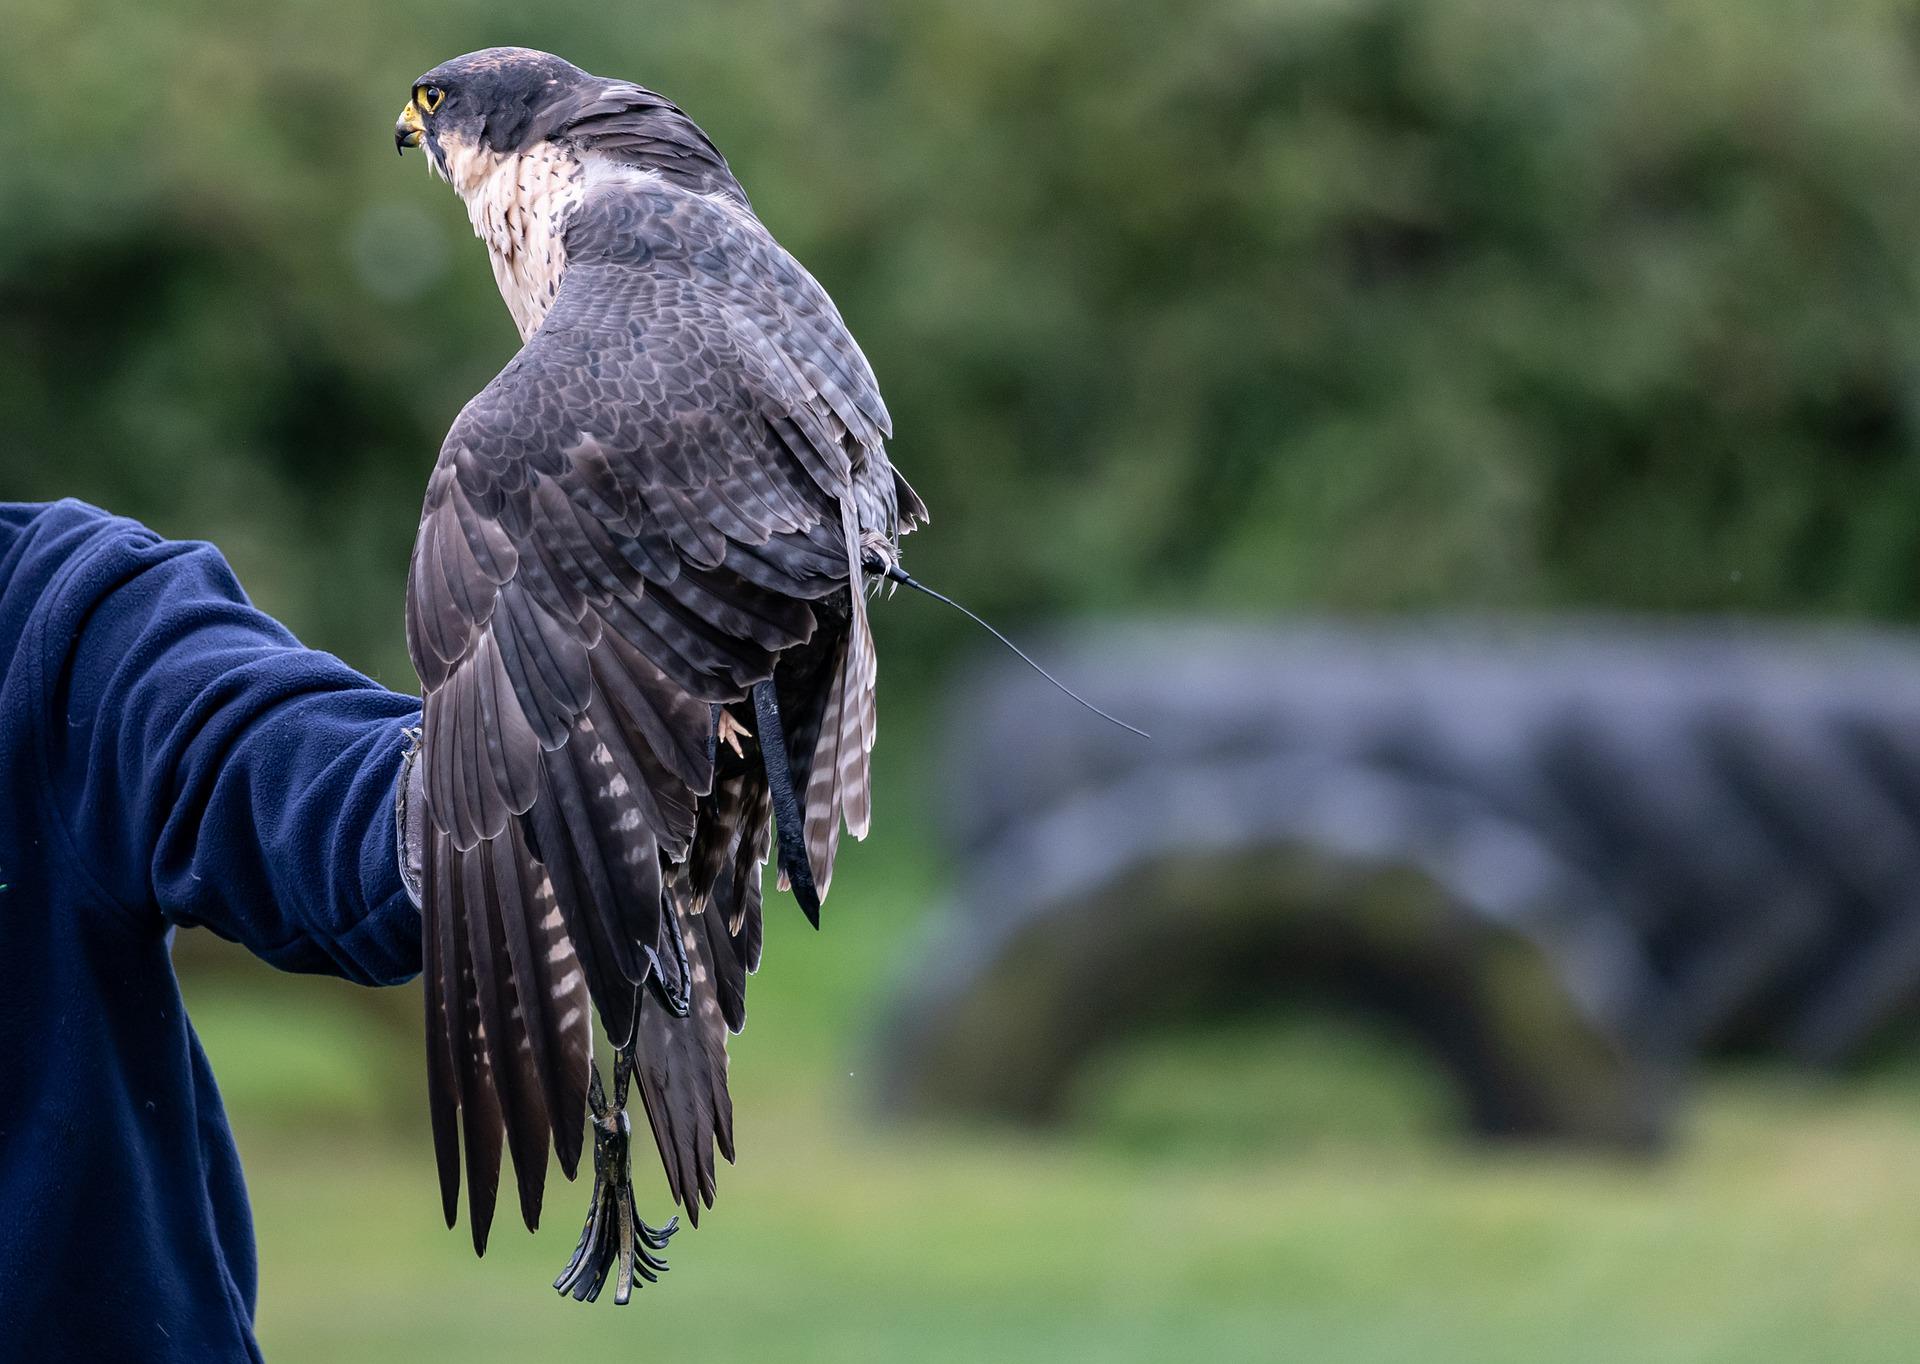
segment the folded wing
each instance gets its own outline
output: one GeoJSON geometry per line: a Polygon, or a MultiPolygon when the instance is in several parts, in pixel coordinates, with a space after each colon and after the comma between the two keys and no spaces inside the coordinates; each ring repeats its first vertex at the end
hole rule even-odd
{"type": "Polygon", "coordinates": [[[874,658],[859,590],[855,468],[878,459],[886,421],[870,372],[824,295],[741,207],[654,182],[605,187],[583,205],[568,232],[570,266],[542,329],[454,423],[430,482],[409,578],[407,640],[424,688],[428,849],[424,894],[430,1107],[445,1210],[455,1220],[463,1148],[475,1249],[485,1249],[504,1144],[513,1157],[524,1221],[537,1224],[549,1141],[571,1179],[580,1156],[594,1012],[617,1044],[636,1042],[636,1080],[675,1195],[693,1214],[713,1197],[715,1153],[733,1155],[724,1034],[743,1023],[745,976],[759,961],[761,868],[768,854],[768,797],[757,755],[718,743],[720,715],[780,668],[781,699],[809,720],[793,766],[807,793],[806,834],[823,891],[841,824],[865,832],[874,658]]]}

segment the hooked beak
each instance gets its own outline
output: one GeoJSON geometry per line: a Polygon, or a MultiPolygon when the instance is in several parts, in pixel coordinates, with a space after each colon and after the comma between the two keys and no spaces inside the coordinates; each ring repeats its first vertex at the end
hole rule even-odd
{"type": "Polygon", "coordinates": [[[402,154],[406,148],[420,146],[424,130],[417,105],[409,99],[396,123],[395,130],[396,151],[402,154]]]}

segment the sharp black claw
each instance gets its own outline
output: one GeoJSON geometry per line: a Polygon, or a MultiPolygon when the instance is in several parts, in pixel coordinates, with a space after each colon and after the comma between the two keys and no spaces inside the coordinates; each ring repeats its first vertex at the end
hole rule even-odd
{"type": "Polygon", "coordinates": [[[652,1228],[635,1214],[630,1167],[630,1123],[624,1108],[630,1059],[623,1051],[615,1056],[615,1103],[608,1104],[596,1069],[590,1072],[588,1096],[593,1122],[595,1174],[588,1217],[577,1250],[553,1285],[560,1294],[584,1302],[595,1301],[615,1270],[615,1304],[628,1303],[636,1277],[653,1283],[669,1266],[651,1252],[663,1250],[679,1224],[676,1216],[663,1228],[652,1228]]]}

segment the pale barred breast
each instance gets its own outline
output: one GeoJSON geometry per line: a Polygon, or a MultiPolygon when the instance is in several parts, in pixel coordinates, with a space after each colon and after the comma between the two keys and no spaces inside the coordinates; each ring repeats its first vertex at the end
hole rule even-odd
{"type": "Polygon", "coordinates": [[[566,220],[585,192],[583,169],[571,151],[543,142],[523,154],[503,155],[478,149],[448,149],[448,177],[465,203],[476,234],[487,246],[497,284],[524,341],[538,329],[553,301],[566,265],[564,234],[566,220]]]}

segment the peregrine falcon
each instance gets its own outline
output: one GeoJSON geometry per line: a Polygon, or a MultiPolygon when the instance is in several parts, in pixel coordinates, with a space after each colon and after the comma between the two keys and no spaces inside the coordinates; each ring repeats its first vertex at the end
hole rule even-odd
{"type": "Polygon", "coordinates": [[[715,1152],[734,1158],[725,1036],[743,1026],[745,978],[760,961],[762,866],[776,850],[780,876],[817,927],[843,825],[856,839],[868,831],[877,662],[867,615],[867,579],[898,570],[898,542],[927,512],[883,452],[891,424],[872,371],[825,291],[769,234],[717,147],[677,106],[639,84],[594,76],[549,53],[507,47],[458,56],[418,78],[395,129],[461,197],[524,345],[454,421],[429,481],[408,580],[406,639],[423,688],[427,833],[423,902],[429,1105],[444,1211],[455,1224],[463,1147],[474,1249],[485,1252],[505,1138],[526,1225],[538,1225],[549,1144],[572,1179],[591,1116],[596,1182],[581,1245],[555,1287],[591,1301],[614,1270],[617,1301],[659,1272],[667,1235],[635,1217],[628,1167],[627,1086],[636,1084],[675,1199],[694,1221],[715,1195],[715,1152]],[[610,1084],[603,1086],[591,1042],[595,1014],[611,1042],[610,1084]]]}

